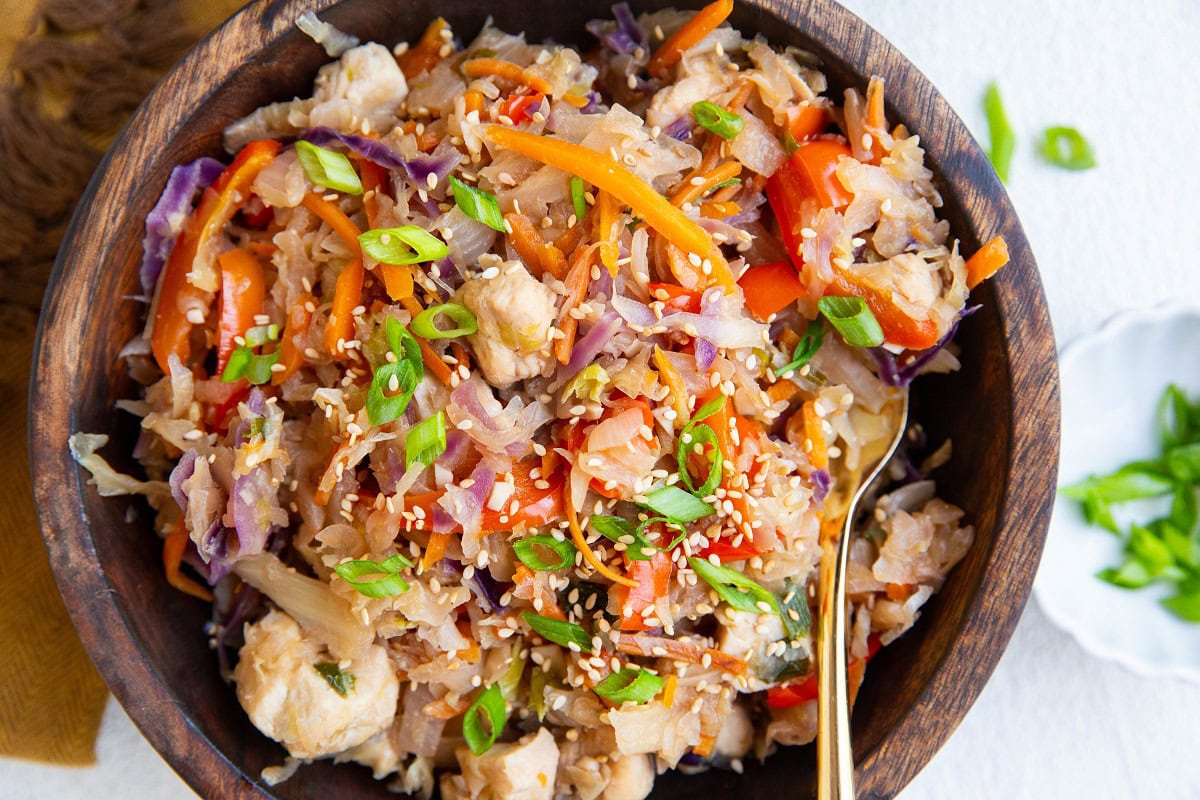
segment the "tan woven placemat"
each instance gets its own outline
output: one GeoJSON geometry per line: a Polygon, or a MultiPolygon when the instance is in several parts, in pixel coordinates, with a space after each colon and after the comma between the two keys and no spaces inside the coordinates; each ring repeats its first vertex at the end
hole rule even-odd
{"type": "Polygon", "coordinates": [[[0,548],[0,755],[71,765],[94,764],[95,741],[107,691],[76,637],[53,581],[33,509],[27,461],[26,394],[36,316],[46,279],[72,209],[107,146],[156,80],[200,37],[242,4],[235,0],[0,0],[0,163],[0,453],[0,548]]]}

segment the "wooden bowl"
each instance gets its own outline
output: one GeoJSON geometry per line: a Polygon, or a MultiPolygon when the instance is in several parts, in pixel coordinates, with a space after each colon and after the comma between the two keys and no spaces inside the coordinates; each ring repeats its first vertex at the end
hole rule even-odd
{"type": "MultiPolygon", "coordinates": [[[[117,362],[118,350],[139,328],[143,306],[122,299],[136,293],[143,222],[174,164],[218,153],[222,127],[262,104],[307,93],[317,68],[329,59],[292,24],[305,7],[359,38],[391,42],[414,39],[430,19],[442,14],[464,35],[473,35],[489,13],[504,30],[587,44],[584,22],[607,9],[597,4],[534,0],[490,5],[452,0],[381,3],[370,0],[254,2],[191,51],[144,102],[93,178],[78,209],[56,264],[43,310],[32,390],[30,427],[35,490],[44,535],[61,591],[90,654],[129,715],[170,764],[204,797],[391,797],[364,767],[318,762],[273,790],[261,785],[260,770],[283,762],[284,750],[254,730],[229,687],[221,682],[204,631],[208,607],[169,588],[163,579],[159,545],[140,501],[100,498],[68,455],[67,438],[73,431],[109,432],[115,441],[105,452],[119,468],[130,469],[136,424],[112,405],[135,390],[117,362]]],[[[920,134],[945,198],[944,213],[967,254],[998,233],[1008,241],[1014,263],[972,297],[985,308],[962,325],[963,371],[918,381],[916,415],[935,438],[953,436],[955,458],[940,474],[940,494],[965,508],[978,533],[974,547],[926,609],[916,627],[873,661],[854,714],[859,797],[891,798],[917,774],[957,726],[994,669],[1026,602],[1044,541],[1055,485],[1060,420],[1054,339],[1033,256],[1008,198],[974,139],[930,82],[874,30],[830,0],[751,0],[739,4],[731,20],[738,28],[817,52],[834,87],[864,86],[870,74],[886,79],[889,118],[920,134]]],[[[675,773],[659,778],[654,798],[805,797],[816,791],[813,748],[786,749],[763,764],[749,764],[744,775],[717,771],[692,779],[675,773]]]]}

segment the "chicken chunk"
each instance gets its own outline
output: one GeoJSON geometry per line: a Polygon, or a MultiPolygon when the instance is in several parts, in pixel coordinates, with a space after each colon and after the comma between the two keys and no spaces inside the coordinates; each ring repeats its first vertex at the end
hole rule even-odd
{"type": "Polygon", "coordinates": [[[515,382],[542,374],[551,359],[547,345],[549,329],[556,317],[553,291],[534,278],[519,260],[499,264],[499,274],[491,278],[478,277],[467,281],[459,291],[456,301],[469,309],[478,319],[478,331],[468,338],[483,372],[489,383],[499,387],[507,387],[515,382]]]}
{"type": "Polygon", "coordinates": [[[308,759],[332,755],[361,744],[393,724],[398,700],[399,682],[383,647],[372,644],[350,662],[336,663],[322,645],[306,637],[295,620],[284,612],[272,610],[264,619],[246,626],[245,641],[234,675],[239,700],[258,730],[282,743],[295,758],[308,759]],[[335,682],[344,693],[334,687],[335,682]]]}
{"type": "Polygon", "coordinates": [[[601,800],[641,800],[649,795],[653,787],[655,775],[653,759],[642,755],[626,755],[611,763],[611,773],[608,785],[601,796],[601,800]]]}
{"type": "Polygon", "coordinates": [[[527,736],[515,743],[496,744],[482,755],[476,756],[466,747],[459,748],[456,754],[462,771],[462,782],[471,798],[488,798],[492,800],[549,800],[553,798],[559,758],[559,751],[553,735],[545,728],[540,728],[536,734],[527,736]]]}

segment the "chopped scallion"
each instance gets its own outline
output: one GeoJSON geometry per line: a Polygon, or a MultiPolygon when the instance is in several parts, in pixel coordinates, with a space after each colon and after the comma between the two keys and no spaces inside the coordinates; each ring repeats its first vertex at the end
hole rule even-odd
{"type": "Polygon", "coordinates": [[[313,664],[314,669],[322,676],[334,691],[344,698],[355,688],[356,678],[352,673],[341,670],[337,663],[329,662],[318,662],[313,664]]]}
{"type": "Polygon", "coordinates": [[[993,82],[986,89],[983,103],[989,131],[990,145],[988,156],[1001,180],[1007,182],[1016,145],[1016,135],[1007,117],[997,83],[993,82]]]}
{"type": "Polygon", "coordinates": [[[467,216],[488,226],[500,232],[505,232],[504,220],[496,197],[490,193],[467,184],[455,177],[451,176],[449,181],[456,204],[467,216]]]}
{"type": "Polygon", "coordinates": [[[464,306],[454,303],[443,303],[424,310],[415,317],[411,325],[412,333],[426,339],[452,338],[474,334],[478,329],[478,323],[474,314],[464,306]],[[448,317],[455,325],[451,328],[438,328],[437,321],[440,316],[448,317]]]}
{"type": "Polygon", "coordinates": [[[307,177],[314,185],[349,194],[359,195],[363,192],[362,184],[350,161],[344,154],[314,145],[302,139],[295,143],[296,155],[307,177]]]}
{"type": "Polygon", "coordinates": [[[540,534],[519,539],[513,543],[514,553],[521,562],[534,571],[555,571],[564,569],[574,564],[577,550],[572,543],[547,534],[540,534]],[[538,552],[538,548],[551,551],[558,557],[558,561],[548,561],[538,552]]]}
{"type": "Polygon", "coordinates": [[[478,696],[464,714],[462,725],[463,736],[472,753],[477,756],[487,752],[494,743],[503,729],[507,719],[505,702],[500,689],[497,685],[491,685],[478,696]]]}
{"type": "Polygon", "coordinates": [[[397,553],[379,562],[371,560],[359,560],[349,561],[335,566],[334,570],[343,580],[365,596],[377,599],[391,597],[401,594],[410,589],[409,585],[399,574],[404,568],[413,567],[412,562],[402,555],[397,553]]]}
{"type": "Polygon", "coordinates": [[[643,704],[657,696],[664,686],[664,679],[646,670],[636,666],[624,666],[618,671],[611,674],[596,684],[594,690],[596,694],[616,704],[627,702],[643,704]]]}
{"type": "Polygon", "coordinates": [[[781,376],[798,370],[810,361],[823,344],[825,329],[820,319],[815,319],[810,322],[805,332],[801,337],[792,354],[792,361],[776,370],[776,374],[781,376]]]}
{"type": "Polygon", "coordinates": [[[446,429],[445,411],[438,411],[436,414],[414,425],[408,432],[405,442],[405,468],[409,468],[413,462],[420,462],[430,466],[447,448],[446,429]]]}
{"type": "Polygon", "coordinates": [[[406,225],[401,227],[369,230],[359,235],[358,240],[364,252],[378,262],[395,265],[406,265],[427,262],[443,258],[449,254],[449,249],[445,243],[427,231],[415,225],[406,225]]]}
{"type": "Polygon", "coordinates": [[[393,421],[403,414],[423,376],[423,363],[420,348],[414,337],[394,318],[388,317],[385,323],[385,336],[390,349],[398,361],[383,363],[375,369],[372,381],[367,393],[366,406],[369,420],[373,426],[380,426],[393,421]]]}
{"type": "Polygon", "coordinates": [[[265,354],[256,353],[255,349],[279,339],[279,327],[275,325],[251,327],[243,337],[245,344],[237,347],[228,359],[221,375],[221,382],[230,383],[244,377],[253,385],[267,384],[272,378],[271,367],[278,361],[279,355],[278,347],[274,352],[265,354]]]}
{"type": "Polygon", "coordinates": [[[882,329],[871,311],[860,297],[848,297],[826,296],[818,300],[818,307],[821,312],[847,343],[855,347],[873,347],[881,345],[884,340],[882,329]]]}
{"type": "Polygon", "coordinates": [[[643,505],[672,522],[681,524],[693,522],[716,513],[712,506],[677,486],[666,486],[649,493],[643,505]]]}
{"type": "Polygon", "coordinates": [[[710,101],[705,100],[695,103],[692,107],[692,114],[700,126],[720,137],[727,140],[731,140],[740,134],[744,128],[744,120],[737,114],[726,111],[710,101]]]}
{"type": "Polygon", "coordinates": [[[1066,169],[1079,171],[1095,167],[1097,162],[1091,147],[1080,131],[1072,127],[1056,126],[1046,129],[1041,147],[1042,156],[1051,164],[1066,169]]]}
{"type": "Polygon", "coordinates": [[[587,207],[583,180],[577,176],[573,176],[570,181],[570,187],[572,200],[577,221],[582,222],[587,214],[587,207]]]}
{"type": "Polygon", "coordinates": [[[577,624],[525,611],[521,616],[529,626],[544,639],[577,652],[589,653],[592,651],[590,638],[585,630],[577,624]]]}
{"type": "Polygon", "coordinates": [[[720,598],[736,610],[759,614],[765,613],[780,614],[780,608],[776,597],[759,584],[738,571],[729,567],[715,565],[707,560],[691,556],[688,561],[694,572],[714,589],[720,598]]]}

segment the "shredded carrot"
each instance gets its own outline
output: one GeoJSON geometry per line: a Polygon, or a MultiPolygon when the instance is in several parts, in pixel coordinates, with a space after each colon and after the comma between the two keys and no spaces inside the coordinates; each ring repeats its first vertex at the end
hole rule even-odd
{"type": "Polygon", "coordinates": [[[578,320],[569,313],[579,306],[586,296],[591,276],[591,255],[601,243],[596,243],[584,249],[575,260],[565,279],[565,284],[568,292],[560,312],[559,330],[564,334],[554,341],[553,351],[556,358],[562,365],[569,362],[578,326],[578,320]]]}
{"type": "Polygon", "coordinates": [[[654,241],[654,250],[657,262],[660,266],[665,261],[670,272],[675,279],[684,289],[698,294],[705,288],[706,280],[700,268],[692,264],[686,254],[678,247],[662,238],[655,236],[654,241]]]}
{"type": "Polygon", "coordinates": [[[439,562],[444,556],[447,547],[451,538],[451,534],[447,533],[442,533],[434,532],[430,534],[429,541],[420,561],[420,568],[421,572],[427,571],[439,562]]]}
{"type": "Polygon", "coordinates": [[[782,401],[790,401],[799,391],[799,387],[793,382],[789,380],[779,380],[766,389],[766,393],[772,404],[778,403],[782,401]]]}
{"type": "Polygon", "coordinates": [[[469,78],[476,78],[488,76],[495,76],[509,81],[518,85],[525,85],[537,92],[549,94],[552,88],[545,80],[512,62],[494,58],[474,58],[464,61],[461,67],[462,73],[469,78]]]}
{"type": "Polygon", "coordinates": [[[733,0],[717,0],[699,11],[657,49],[647,65],[650,74],[659,78],[665,77],[668,70],[680,61],[683,53],[699,42],[722,23],[731,13],[734,5],[733,0]]]}
{"type": "Polygon", "coordinates": [[[688,399],[689,395],[681,375],[667,357],[664,351],[656,344],[653,355],[655,365],[664,384],[669,389],[671,405],[676,413],[676,418],[673,422],[676,428],[681,427],[690,416],[688,399]]]}
{"type": "Polygon", "coordinates": [[[562,278],[566,270],[566,259],[561,250],[554,245],[546,242],[539,231],[525,215],[513,212],[503,216],[511,229],[509,239],[520,258],[538,277],[547,272],[557,278],[562,278]]]}
{"type": "Polygon", "coordinates": [[[329,356],[338,360],[347,358],[349,354],[346,344],[354,339],[354,325],[353,310],[360,305],[365,272],[361,259],[355,258],[344,266],[338,276],[335,286],[335,294],[324,334],[324,343],[329,356]]]}
{"type": "Polygon", "coordinates": [[[459,696],[452,702],[445,697],[430,702],[424,705],[421,711],[423,716],[441,720],[450,720],[464,713],[470,706],[472,701],[469,696],[459,696]]]}
{"type": "Polygon", "coordinates": [[[271,242],[256,242],[249,242],[245,245],[245,249],[249,251],[261,259],[269,259],[277,252],[279,248],[271,242]]]}
{"type": "Polygon", "coordinates": [[[556,239],[553,244],[561,252],[565,254],[573,252],[583,239],[584,235],[587,231],[587,227],[581,219],[576,224],[569,228],[556,239]]]}
{"type": "MultiPolygon", "coordinates": [[[[367,216],[369,227],[374,228],[378,227],[380,208],[378,200],[380,193],[385,192],[388,181],[387,170],[369,159],[358,157],[359,170],[362,177],[364,210],[367,216]]],[[[413,293],[413,280],[410,268],[405,265],[381,264],[377,268],[383,280],[385,288],[390,298],[397,301],[413,293]]]]}
{"type": "Polygon", "coordinates": [[[808,453],[810,461],[815,468],[819,469],[828,467],[828,453],[823,426],[823,422],[816,412],[814,401],[808,401],[803,404],[801,411],[805,437],[812,444],[812,448],[808,453]]]}
{"type": "Polygon", "coordinates": [[[458,652],[458,658],[470,664],[478,663],[481,656],[481,649],[471,630],[471,622],[467,619],[460,619],[456,622],[456,626],[460,633],[468,642],[468,647],[458,652]]]}
{"type": "Polygon", "coordinates": [[[399,302],[410,314],[414,318],[425,309],[419,300],[412,294],[401,298],[399,302]]]}
{"type": "Polygon", "coordinates": [[[451,341],[450,346],[451,351],[459,365],[471,370],[471,361],[470,356],[465,347],[457,341],[451,341]]]}
{"type": "Polygon", "coordinates": [[[569,480],[563,486],[563,499],[569,525],[574,543],[587,562],[600,574],[612,582],[624,585],[633,588],[637,586],[636,582],[614,571],[603,562],[595,553],[587,542],[579,523],[570,495],[571,490],[569,480]]]}
{"type": "Polygon", "coordinates": [[[671,674],[666,678],[662,694],[663,703],[666,708],[671,708],[673,705],[678,682],[678,678],[676,674],[671,674]]]}
{"type": "Polygon", "coordinates": [[[672,197],[671,204],[679,209],[686,203],[691,203],[699,198],[719,184],[738,177],[742,172],[742,163],[730,160],[716,167],[701,175],[697,176],[703,182],[697,183],[695,179],[688,180],[684,187],[672,197]]]}
{"type": "Polygon", "coordinates": [[[302,366],[304,359],[302,340],[311,324],[312,314],[311,308],[315,307],[315,298],[309,294],[303,294],[290,309],[279,347],[279,356],[277,363],[285,367],[280,371],[272,371],[271,380],[272,384],[278,386],[284,382],[302,366]]]}
{"type": "MultiPolygon", "coordinates": [[[[741,210],[739,204],[732,202],[724,202],[710,201],[703,203],[700,207],[700,212],[702,217],[713,219],[723,219],[738,214],[741,210]]],[[[725,189],[737,189],[732,186],[725,189]]]]}
{"type": "Polygon", "coordinates": [[[431,69],[442,60],[442,47],[448,43],[443,36],[443,31],[449,30],[449,25],[443,18],[437,17],[426,29],[416,44],[398,57],[397,61],[406,78],[410,80],[431,69]]]}
{"type": "Polygon", "coordinates": [[[597,216],[596,237],[601,243],[599,250],[600,260],[611,276],[616,276],[618,269],[619,248],[618,241],[619,234],[620,206],[619,201],[610,192],[602,191],[597,194],[595,209],[597,216]]]}
{"type": "Polygon", "coordinates": [[[465,92],[464,97],[464,111],[467,115],[473,111],[482,114],[485,100],[484,95],[478,90],[472,89],[465,92]]]}
{"type": "Polygon", "coordinates": [[[989,241],[966,261],[967,282],[968,288],[972,289],[980,283],[993,275],[1010,261],[1010,257],[1007,245],[1003,237],[997,236],[989,241]]]}
{"type": "Polygon", "coordinates": [[[182,519],[164,542],[163,551],[164,572],[169,585],[189,595],[208,602],[213,600],[212,593],[196,582],[181,573],[180,569],[185,551],[190,540],[188,532],[182,519]]]}
{"type": "Polygon", "coordinates": [[[743,80],[738,83],[738,89],[725,106],[725,110],[735,114],[740,113],[743,108],[748,101],[756,85],[753,81],[747,80],[743,80]]]}
{"type": "Polygon", "coordinates": [[[355,253],[361,257],[361,247],[357,238],[362,232],[358,227],[341,209],[318,194],[310,192],[306,194],[302,201],[303,206],[330,226],[351,248],[355,253]]]}
{"type": "Polygon", "coordinates": [[[392,300],[400,301],[413,295],[414,283],[412,272],[408,265],[396,265],[379,263],[378,267],[387,293],[392,300]]]}
{"type": "Polygon", "coordinates": [[[706,257],[715,249],[708,233],[665,199],[651,186],[636,176],[610,156],[564,140],[492,125],[487,134],[494,144],[580,177],[601,191],[609,192],[657,231],[687,252],[706,257]]]}
{"type": "Polygon", "coordinates": [[[414,335],[422,354],[422,359],[425,366],[442,384],[450,388],[452,373],[450,368],[423,338],[414,335]]]}
{"type": "Polygon", "coordinates": [[[884,82],[882,78],[874,75],[869,82],[866,94],[866,105],[865,126],[870,129],[874,129],[878,131],[885,131],[887,126],[885,117],[884,98],[884,82]]]}
{"type": "Polygon", "coordinates": [[[698,744],[691,751],[701,758],[706,758],[711,754],[716,742],[715,736],[702,733],[698,744]]]}

